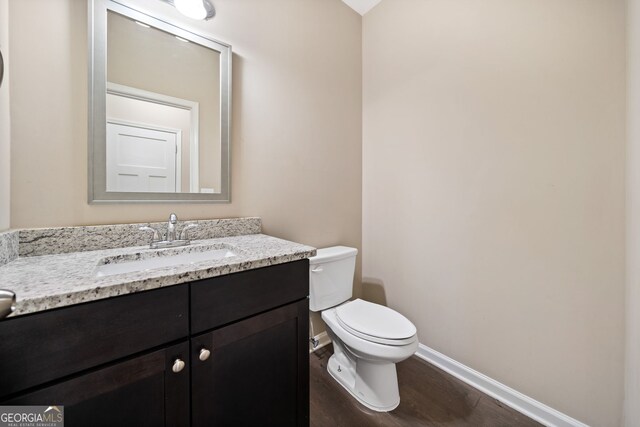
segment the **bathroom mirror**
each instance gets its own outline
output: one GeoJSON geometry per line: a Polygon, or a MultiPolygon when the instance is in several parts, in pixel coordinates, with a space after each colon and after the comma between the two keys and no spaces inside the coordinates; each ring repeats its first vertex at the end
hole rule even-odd
{"type": "Polygon", "coordinates": [[[222,203],[230,201],[230,176],[229,147],[231,79],[231,46],[199,35],[112,0],[89,0],[89,26],[90,30],[89,75],[90,88],[89,121],[89,202],[157,202],[222,203]]]}

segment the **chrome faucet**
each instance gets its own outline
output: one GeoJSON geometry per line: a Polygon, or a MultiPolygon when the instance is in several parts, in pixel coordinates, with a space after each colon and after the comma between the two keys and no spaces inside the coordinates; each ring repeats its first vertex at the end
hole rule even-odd
{"type": "Polygon", "coordinates": [[[176,213],[171,213],[168,220],[166,233],[165,233],[163,238],[161,238],[161,233],[156,229],[150,226],[143,226],[138,229],[142,231],[151,231],[152,233],[151,239],[148,246],[152,249],[176,247],[189,245],[190,241],[188,237],[188,230],[198,227],[198,224],[189,224],[183,227],[177,239],[178,219],[176,213]]]}
{"type": "Polygon", "coordinates": [[[165,240],[168,242],[172,242],[176,240],[176,225],[178,221],[177,216],[175,213],[171,213],[169,217],[169,218],[165,240]]]}

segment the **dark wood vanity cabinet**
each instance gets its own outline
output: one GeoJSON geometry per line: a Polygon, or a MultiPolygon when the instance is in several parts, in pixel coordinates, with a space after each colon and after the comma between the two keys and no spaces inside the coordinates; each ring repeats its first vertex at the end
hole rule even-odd
{"type": "Polygon", "coordinates": [[[182,358],[188,360],[189,352],[189,342],[179,344],[121,361],[112,365],[54,384],[3,402],[6,405],[64,405],[65,413],[65,425],[72,426],[112,427],[117,426],[189,426],[189,370],[184,368],[179,372],[173,372],[172,367],[176,360],[182,358]]]}
{"type": "Polygon", "coordinates": [[[64,405],[66,426],[303,426],[309,424],[308,330],[308,259],[194,282],[102,300],[0,321],[0,405],[64,405]]]}
{"type": "Polygon", "coordinates": [[[308,260],[302,260],[191,283],[191,347],[192,425],[200,427],[209,426],[278,426],[308,426],[309,421],[308,282],[308,260]],[[203,357],[202,350],[209,353],[209,357],[203,357]]]}
{"type": "Polygon", "coordinates": [[[191,339],[192,379],[192,425],[199,426],[294,426],[308,425],[309,407],[308,380],[308,347],[305,327],[308,320],[308,304],[306,300],[290,304],[195,337],[191,339]],[[208,358],[201,357],[203,352],[211,352],[208,358]]]}

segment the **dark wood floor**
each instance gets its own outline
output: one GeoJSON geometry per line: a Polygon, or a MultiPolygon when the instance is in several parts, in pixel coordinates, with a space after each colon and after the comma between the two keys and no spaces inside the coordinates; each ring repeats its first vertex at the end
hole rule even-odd
{"type": "Polygon", "coordinates": [[[460,426],[515,427],[542,426],[530,419],[415,356],[397,365],[397,369],[401,400],[400,405],[394,411],[387,413],[378,413],[361,405],[328,374],[326,367],[333,350],[331,344],[318,350],[310,355],[310,377],[311,427],[349,427],[390,426],[394,427],[417,426],[439,426],[456,427],[460,426]]]}

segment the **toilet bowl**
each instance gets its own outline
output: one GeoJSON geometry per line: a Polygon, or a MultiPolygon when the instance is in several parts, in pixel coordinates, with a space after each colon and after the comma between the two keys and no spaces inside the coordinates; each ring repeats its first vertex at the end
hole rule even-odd
{"type": "Polygon", "coordinates": [[[406,359],[416,352],[418,344],[416,327],[406,318],[390,308],[359,299],[348,301],[352,294],[352,283],[355,267],[356,249],[339,246],[318,250],[316,257],[310,258],[310,310],[315,311],[322,311],[322,318],[327,326],[327,332],[333,343],[334,353],[330,358],[327,368],[332,377],[363,405],[373,410],[383,412],[395,409],[400,401],[395,363],[406,359]]]}

